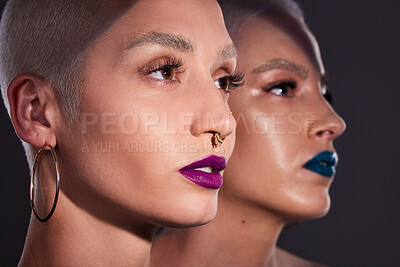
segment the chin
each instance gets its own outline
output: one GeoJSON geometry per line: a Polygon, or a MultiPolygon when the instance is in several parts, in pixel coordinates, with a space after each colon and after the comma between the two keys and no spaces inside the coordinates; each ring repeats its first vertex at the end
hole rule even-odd
{"type": "Polygon", "coordinates": [[[295,210],[293,212],[290,220],[302,220],[315,219],[323,217],[329,212],[331,203],[330,199],[329,194],[325,196],[316,197],[305,202],[299,203],[295,206],[299,207],[295,210]]]}
{"type": "Polygon", "coordinates": [[[324,189],[325,190],[320,190],[306,193],[304,192],[299,192],[286,195],[285,200],[281,197],[280,206],[275,203],[275,208],[270,206],[284,221],[301,221],[311,219],[315,219],[320,218],[324,216],[328,213],[330,208],[331,202],[328,190],[324,189]]]}
{"type": "Polygon", "coordinates": [[[305,210],[307,211],[302,215],[303,219],[303,220],[310,219],[316,219],[324,217],[329,211],[330,209],[330,201],[329,204],[322,204],[314,208],[309,208],[309,210],[305,210]]]}
{"type": "Polygon", "coordinates": [[[184,203],[184,205],[179,207],[178,210],[176,205],[174,209],[167,209],[167,214],[165,214],[161,220],[156,223],[158,225],[167,227],[178,228],[194,227],[203,225],[208,223],[212,221],[215,217],[217,213],[217,194],[213,193],[216,195],[211,198],[209,194],[205,197],[194,197],[192,196],[188,199],[179,201],[180,204],[184,203]]]}

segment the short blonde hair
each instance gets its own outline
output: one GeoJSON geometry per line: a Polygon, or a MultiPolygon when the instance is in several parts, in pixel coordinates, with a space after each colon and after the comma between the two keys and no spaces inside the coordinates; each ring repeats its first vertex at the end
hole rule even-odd
{"type": "Polygon", "coordinates": [[[292,18],[300,24],[306,26],[304,19],[304,14],[300,7],[298,3],[292,0],[240,0],[236,1],[226,0],[218,0],[219,4],[220,4],[223,11],[226,26],[229,32],[233,38],[241,26],[250,19],[264,12],[268,12],[282,14],[288,16],[292,18]]]}
{"type": "MultiPolygon", "coordinates": [[[[113,23],[137,1],[128,0],[9,0],[4,10],[0,25],[0,73],[2,97],[8,112],[10,108],[7,96],[7,89],[13,78],[20,74],[25,73],[33,74],[46,80],[59,96],[62,113],[67,122],[77,120],[83,79],[82,73],[87,52],[92,43],[102,36],[113,23]]],[[[27,144],[23,142],[30,167],[32,162],[32,148],[27,144]]]]}
{"type": "Polygon", "coordinates": [[[119,5],[111,2],[132,2],[134,1],[82,0],[9,0],[4,10],[0,26],[0,70],[2,94],[7,110],[10,108],[6,95],[6,89],[13,78],[19,74],[24,73],[34,74],[48,81],[60,96],[63,111],[67,118],[71,119],[75,118],[79,103],[79,95],[81,78],[80,74],[83,67],[83,63],[87,49],[95,40],[99,38],[126,9],[127,5],[119,5]]]}

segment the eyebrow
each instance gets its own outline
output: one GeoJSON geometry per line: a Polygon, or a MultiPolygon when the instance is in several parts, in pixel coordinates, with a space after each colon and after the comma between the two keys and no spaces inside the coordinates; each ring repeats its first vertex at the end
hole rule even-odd
{"type": "Polygon", "coordinates": [[[218,55],[218,58],[222,60],[230,59],[233,58],[237,58],[238,54],[235,45],[231,43],[223,47],[220,51],[218,55]]]}
{"type": "Polygon", "coordinates": [[[264,64],[259,66],[254,69],[253,69],[252,73],[261,73],[266,72],[271,70],[280,69],[288,71],[293,73],[303,80],[307,79],[309,71],[303,66],[287,60],[278,58],[277,59],[273,59],[264,64]]]}
{"type": "Polygon", "coordinates": [[[170,33],[160,32],[156,32],[152,31],[152,32],[145,33],[136,38],[132,41],[126,46],[125,50],[127,50],[144,45],[159,45],[175,50],[186,53],[193,53],[194,49],[193,43],[182,36],[170,33]]]}

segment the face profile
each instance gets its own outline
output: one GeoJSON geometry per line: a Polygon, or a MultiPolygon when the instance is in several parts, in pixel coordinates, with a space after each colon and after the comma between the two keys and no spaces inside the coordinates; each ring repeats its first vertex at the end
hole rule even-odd
{"type": "MultiPolygon", "coordinates": [[[[59,195],[56,209],[47,222],[43,223],[32,217],[20,266],[35,262],[39,265],[81,264],[99,262],[111,266],[127,264],[137,266],[145,264],[153,235],[158,226],[186,227],[206,224],[215,216],[217,208],[217,193],[222,184],[222,173],[233,150],[235,122],[227,103],[231,90],[241,85],[243,76],[235,71],[237,52],[224,25],[221,9],[215,1],[172,1],[144,0],[94,4],[101,12],[83,9],[89,7],[83,2],[30,2],[10,0],[2,22],[2,34],[10,40],[20,40],[12,27],[15,20],[10,14],[18,15],[17,8],[32,3],[37,10],[26,8],[24,12],[34,12],[33,19],[47,18],[34,13],[55,7],[66,20],[73,19],[60,6],[94,17],[80,24],[73,38],[80,44],[90,44],[77,53],[61,45],[50,46],[35,62],[50,55],[50,63],[74,53],[76,58],[64,60],[71,63],[65,71],[80,77],[77,83],[60,82],[52,77],[64,77],[50,72],[64,70],[61,64],[47,70],[29,69],[29,64],[18,65],[19,53],[13,56],[4,52],[12,49],[8,42],[3,42],[2,55],[8,59],[2,61],[3,83],[8,85],[2,91],[15,131],[23,142],[31,165],[35,154],[41,149],[48,150],[53,147],[59,166],[59,195]],[[107,9],[115,15],[113,19],[105,17],[109,27],[103,31],[96,30],[97,37],[90,42],[84,39],[83,28],[99,18],[107,9]],[[58,85],[73,84],[63,91],[58,85]],[[121,3],[123,12],[113,12],[121,3]]],[[[53,203],[56,185],[52,153],[42,153],[34,175],[35,205],[40,216],[45,216],[53,203]]],[[[40,36],[33,34],[34,29],[27,34],[39,43],[40,36]]],[[[21,42],[14,46],[22,53],[26,44],[21,42]]],[[[47,35],[45,19],[42,23],[43,36],[47,35]]],[[[54,27],[60,30],[70,31],[69,27],[54,27]]]]}
{"type": "Polygon", "coordinates": [[[304,219],[323,216],[328,210],[330,205],[329,190],[337,160],[332,141],[343,133],[345,126],[343,121],[334,111],[324,97],[326,90],[326,74],[319,51],[318,45],[311,33],[292,19],[281,15],[268,14],[254,19],[243,25],[240,32],[235,38],[240,57],[238,68],[246,74],[246,85],[231,96],[230,105],[236,117],[238,125],[236,137],[236,148],[226,173],[225,193],[250,201],[255,205],[280,214],[283,218],[304,219]],[[241,179],[245,176],[249,177],[250,181],[241,179]]]}
{"type": "Polygon", "coordinates": [[[323,65],[317,41],[304,23],[301,10],[293,1],[278,1],[264,2],[260,7],[226,1],[222,6],[227,26],[238,52],[237,69],[243,72],[246,78],[244,86],[233,92],[228,101],[237,123],[235,147],[224,174],[224,182],[218,197],[218,214],[211,223],[199,227],[184,229],[168,229],[159,235],[154,241],[151,253],[151,266],[186,266],[191,263],[195,266],[318,266],[321,265],[298,257],[277,247],[278,238],[287,223],[321,217],[328,212],[330,205],[329,189],[334,177],[338,160],[333,141],[345,131],[345,123],[335,112],[326,99],[327,75],[323,65]]]}
{"type": "MultiPolygon", "coordinates": [[[[201,163],[195,168],[209,168],[223,157],[229,158],[234,141],[228,136],[236,126],[227,106],[228,87],[221,87],[221,83],[228,79],[235,69],[235,50],[220,20],[214,32],[209,30],[210,25],[201,21],[209,21],[219,14],[214,2],[208,0],[206,4],[213,12],[198,6],[196,0],[179,5],[183,8],[157,1],[140,1],[114,25],[103,38],[95,43],[88,54],[85,75],[82,114],[86,114],[83,126],[59,132],[60,155],[76,154],[74,158],[61,161],[68,165],[78,166],[74,169],[60,168],[69,172],[66,177],[77,177],[64,186],[76,194],[77,188],[81,195],[92,195],[95,206],[95,196],[100,196],[111,209],[119,212],[117,207],[125,209],[127,213],[144,214],[144,219],[156,224],[184,225],[205,223],[212,219],[216,211],[217,190],[210,190],[185,178],[180,169],[208,155],[208,163],[201,163]],[[211,143],[214,131],[227,138],[222,146],[227,150],[213,149],[211,143]],[[92,144],[116,144],[120,146],[104,153],[92,144]],[[212,49],[206,45],[211,40],[216,40],[212,49]],[[81,150],[84,145],[89,153],[74,153],[81,150]],[[195,14],[189,14],[185,8],[197,10],[195,14]],[[182,20],[189,21],[183,25],[182,20]]],[[[214,175],[221,176],[218,172],[213,169],[214,175]]],[[[218,166],[221,172],[224,166],[218,166]]]]}

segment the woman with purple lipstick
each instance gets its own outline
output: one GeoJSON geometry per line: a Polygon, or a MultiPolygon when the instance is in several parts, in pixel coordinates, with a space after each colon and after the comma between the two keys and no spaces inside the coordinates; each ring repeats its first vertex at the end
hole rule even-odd
{"type": "Polygon", "coordinates": [[[2,17],[0,28],[0,63],[2,95],[16,132],[23,143],[31,170],[31,194],[32,214],[20,266],[144,266],[148,260],[153,234],[159,226],[186,227],[207,224],[216,214],[218,189],[222,184],[221,174],[232,151],[235,122],[227,103],[230,90],[241,85],[242,75],[235,72],[237,54],[224,24],[221,10],[216,1],[178,0],[97,1],[91,0],[9,0],[2,17]]]}
{"type": "Polygon", "coordinates": [[[246,84],[231,96],[229,103],[237,122],[235,149],[224,173],[224,184],[220,191],[218,212],[216,217],[210,224],[195,228],[167,230],[155,240],[151,254],[152,266],[244,266],[248,267],[265,266],[317,266],[313,262],[299,258],[277,247],[277,240],[287,222],[323,217],[328,212],[330,205],[329,189],[334,177],[337,157],[333,144],[334,139],[340,136],[345,130],[345,123],[335,112],[324,96],[327,88],[325,71],[317,42],[304,22],[301,10],[295,2],[287,0],[271,1],[256,4],[227,1],[222,5],[227,27],[238,50],[238,68],[246,74],[246,84]]]}

